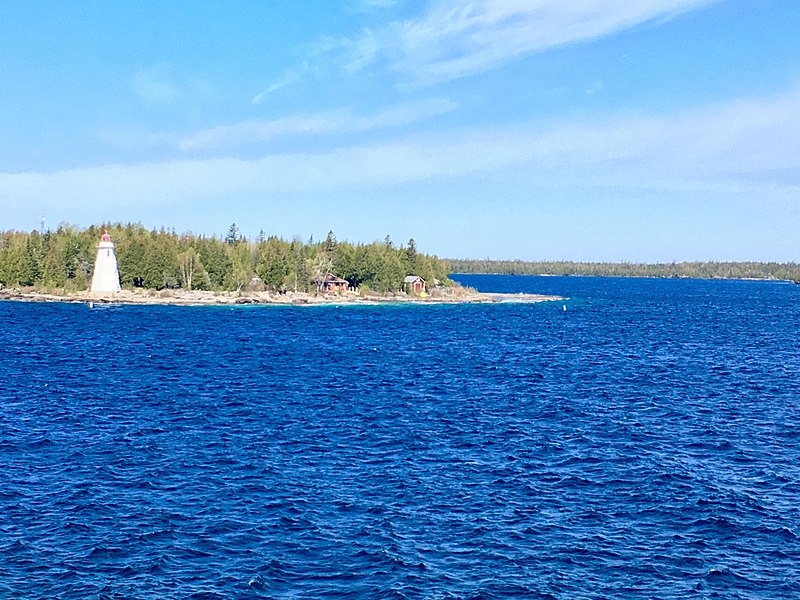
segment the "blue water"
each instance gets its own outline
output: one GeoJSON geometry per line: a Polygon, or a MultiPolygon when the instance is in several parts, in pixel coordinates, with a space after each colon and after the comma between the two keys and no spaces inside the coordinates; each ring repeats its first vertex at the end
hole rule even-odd
{"type": "Polygon", "coordinates": [[[0,303],[0,598],[799,598],[800,585],[800,286],[765,282],[461,276],[463,283],[488,291],[558,293],[571,297],[565,303],[440,306],[203,308],[0,303]]]}

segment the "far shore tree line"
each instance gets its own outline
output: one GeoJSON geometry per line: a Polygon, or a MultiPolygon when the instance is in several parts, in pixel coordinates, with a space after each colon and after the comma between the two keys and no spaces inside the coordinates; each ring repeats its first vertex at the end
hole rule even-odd
{"type": "Polygon", "coordinates": [[[431,285],[437,280],[443,285],[450,285],[448,264],[434,256],[418,252],[413,238],[404,245],[395,245],[388,236],[382,241],[368,244],[339,242],[331,231],[322,241],[286,240],[262,233],[254,240],[246,239],[235,224],[231,225],[225,238],[209,237],[160,229],[149,230],[139,224],[113,223],[80,228],[63,224],[55,230],[26,232],[8,231],[0,233],[0,284],[6,287],[33,287],[41,289],[85,290],[90,286],[97,243],[106,228],[115,244],[122,288],[210,290],[215,291],[240,291],[255,283],[265,289],[278,292],[295,291],[316,292],[328,273],[345,280],[355,289],[385,293],[402,290],[406,275],[418,275],[431,285]]]}
{"type": "Polygon", "coordinates": [[[680,262],[649,264],[624,262],[618,263],[555,261],[542,261],[449,259],[451,273],[476,274],[542,275],[575,276],[640,277],[712,279],[758,279],[794,281],[800,284],[800,267],[797,263],[757,262],[680,262]]]}

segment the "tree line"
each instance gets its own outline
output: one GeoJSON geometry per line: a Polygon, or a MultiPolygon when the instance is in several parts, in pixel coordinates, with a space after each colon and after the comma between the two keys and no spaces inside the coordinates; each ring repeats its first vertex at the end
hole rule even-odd
{"type": "Polygon", "coordinates": [[[625,262],[621,263],[555,261],[538,261],[451,259],[449,262],[453,273],[478,274],[606,276],[629,277],[653,277],[715,279],[766,279],[791,280],[800,283],[800,265],[795,263],[759,262],[679,262],[650,264],[625,262]]]}
{"type": "Polygon", "coordinates": [[[404,245],[395,245],[390,238],[368,244],[340,242],[331,231],[323,241],[294,239],[290,241],[260,233],[257,239],[249,240],[242,236],[236,224],[232,224],[224,238],[161,230],[149,230],[139,224],[111,223],[83,228],[62,224],[56,230],[23,232],[7,231],[0,233],[0,284],[7,287],[36,287],[44,289],[85,290],[90,286],[97,244],[103,232],[107,229],[115,244],[121,283],[124,288],[211,290],[240,291],[255,281],[272,291],[319,292],[323,278],[329,273],[347,281],[351,287],[381,292],[402,290],[405,275],[419,275],[432,285],[435,279],[448,286],[449,267],[445,261],[417,251],[413,238],[404,245]]]}

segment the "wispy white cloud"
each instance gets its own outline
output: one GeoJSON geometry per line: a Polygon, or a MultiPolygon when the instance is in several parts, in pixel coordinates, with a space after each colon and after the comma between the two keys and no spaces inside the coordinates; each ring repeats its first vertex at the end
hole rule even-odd
{"type": "MultiPolygon", "coordinates": [[[[394,187],[421,181],[448,181],[456,185],[467,176],[510,177],[541,187],[594,189],[623,188],[639,190],[644,198],[664,192],[678,192],[701,202],[707,193],[747,194],[759,202],[779,201],[800,203],[800,96],[800,89],[772,98],[738,101],[680,114],[622,117],[599,123],[566,122],[545,131],[534,127],[410,137],[392,142],[346,147],[324,152],[270,155],[252,160],[232,159],[185,160],[133,165],[114,165],[48,173],[0,174],[0,196],[20,205],[50,203],[89,207],[104,215],[147,203],[153,206],[182,205],[188,208],[198,202],[232,203],[238,195],[255,194],[264,197],[296,192],[309,192],[327,195],[366,188],[394,187]]],[[[354,210],[342,199],[336,210],[354,210]]],[[[498,211],[504,200],[498,198],[498,211]]]]}
{"type": "MultiPolygon", "coordinates": [[[[384,69],[399,77],[398,86],[402,88],[433,84],[474,75],[500,67],[518,58],[577,43],[591,42],[637,26],[662,23],[678,16],[726,0],[430,0],[421,13],[403,20],[392,21],[383,26],[365,27],[351,35],[339,36],[325,35],[311,45],[307,59],[298,68],[289,70],[252,98],[254,104],[260,104],[271,94],[308,76],[338,68],[351,76],[372,69],[384,69]]],[[[389,8],[397,3],[390,0],[363,0],[362,6],[389,8]]]]}
{"type": "Polygon", "coordinates": [[[340,128],[339,123],[343,121],[345,117],[342,113],[332,112],[325,112],[306,116],[294,116],[267,121],[261,120],[249,120],[230,125],[218,126],[194,133],[181,139],[179,143],[180,149],[184,151],[194,151],[214,149],[225,147],[230,148],[269,140],[281,136],[292,134],[298,135],[327,133],[340,128]]]}
{"type": "Polygon", "coordinates": [[[361,71],[369,65],[373,63],[385,49],[385,41],[378,38],[374,32],[369,29],[365,29],[355,40],[342,40],[342,46],[347,49],[347,59],[343,66],[345,71],[351,74],[361,71]]]}
{"type": "Polygon", "coordinates": [[[342,51],[345,68],[351,71],[361,70],[383,56],[392,68],[407,78],[423,84],[458,78],[490,70],[518,57],[569,44],[594,40],[641,24],[661,21],[722,0],[433,0],[425,13],[416,18],[394,22],[382,29],[366,29],[353,39],[346,38],[339,41],[338,48],[342,51]]]}
{"type": "Polygon", "coordinates": [[[179,148],[184,151],[206,150],[223,147],[228,148],[266,141],[280,136],[293,135],[321,134],[341,131],[358,132],[402,126],[421,121],[449,112],[456,108],[457,104],[451,101],[442,99],[430,99],[422,101],[410,102],[390,107],[370,116],[356,116],[349,110],[326,111],[309,115],[295,116],[272,120],[249,120],[230,125],[220,126],[204,130],[185,137],[179,141],[179,148]]]}
{"type": "Polygon", "coordinates": [[[299,68],[285,71],[283,75],[253,97],[252,103],[256,105],[260,104],[268,97],[275,92],[281,89],[296,83],[302,80],[304,74],[310,70],[309,62],[304,61],[299,68]]]}
{"type": "Polygon", "coordinates": [[[172,75],[170,67],[164,63],[138,72],[132,77],[129,83],[131,88],[141,99],[150,104],[165,105],[173,104],[181,97],[181,90],[172,75]]]}

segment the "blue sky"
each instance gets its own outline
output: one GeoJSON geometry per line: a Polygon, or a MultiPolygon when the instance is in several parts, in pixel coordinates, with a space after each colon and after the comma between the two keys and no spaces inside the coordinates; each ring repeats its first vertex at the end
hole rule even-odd
{"type": "Polygon", "coordinates": [[[368,242],[390,236],[399,243],[415,237],[419,249],[447,257],[628,261],[735,260],[800,261],[800,2],[793,0],[393,0],[184,2],[0,1],[0,229],[35,229],[43,216],[48,226],[124,221],[222,236],[233,221],[251,238],[261,230],[284,237],[320,238],[332,229],[339,239],[368,242]]]}

